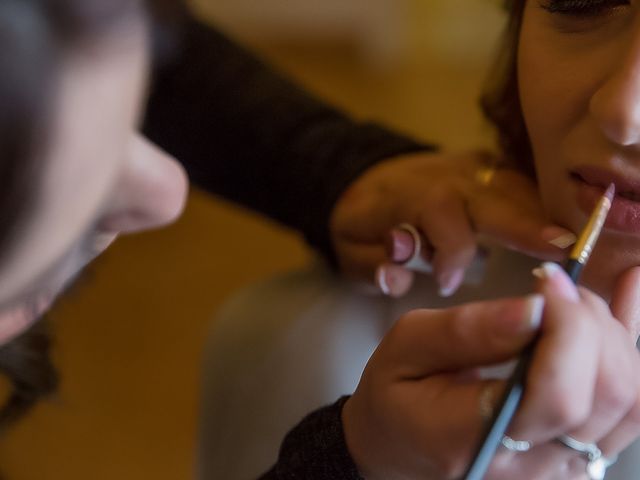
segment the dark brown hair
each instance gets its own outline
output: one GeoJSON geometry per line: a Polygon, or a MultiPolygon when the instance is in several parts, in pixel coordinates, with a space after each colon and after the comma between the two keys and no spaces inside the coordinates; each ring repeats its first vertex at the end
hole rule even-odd
{"type": "Polygon", "coordinates": [[[517,51],[524,9],[526,0],[506,0],[504,6],[508,14],[507,23],[494,65],[488,78],[481,100],[481,107],[488,120],[496,127],[499,143],[509,165],[516,167],[532,177],[535,177],[532,151],[522,112],[519,93],[517,73],[517,51]]]}

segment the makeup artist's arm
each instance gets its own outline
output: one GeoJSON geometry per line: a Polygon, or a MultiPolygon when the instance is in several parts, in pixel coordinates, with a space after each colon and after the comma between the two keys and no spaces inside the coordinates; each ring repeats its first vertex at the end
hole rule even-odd
{"type": "Polygon", "coordinates": [[[343,271],[357,278],[375,278],[386,285],[391,296],[400,296],[408,290],[413,280],[413,273],[391,262],[407,256],[407,235],[388,235],[392,227],[407,222],[420,229],[429,244],[430,262],[443,295],[452,294],[462,282],[464,273],[478,253],[478,236],[482,235],[494,242],[540,259],[560,261],[567,253],[556,245],[573,234],[547,221],[533,180],[514,170],[506,168],[487,169],[487,165],[500,164],[486,152],[470,151],[460,153],[413,153],[393,158],[371,167],[355,180],[337,202],[332,214],[330,226],[338,260],[343,271]]]}
{"type": "MultiPolygon", "coordinates": [[[[389,229],[401,222],[411,222],[428,232],[430,242],[436,247],[435,272],[445,290],[456,282],[476,251],[475,228],[510,246],[549,259],[559,259],[559,250],[547,243],[549,232],[537,206],[535,191],[530,187],[509,193],[502,204],[499,196],[479,195],[472,179],[485,159],[480,153],[434,154],[432,147],[372,123],[358,122],[308,94],[218,32],[192,18],[186,10],[181,9],[183,21],[175,23],[159,43],[164,53],[155,71],[144,129],[151,139],[180,159],[197,185],[263,213],[302,232],[310,244],[320,250],[349,277],[373,281],[375,268],[387,259],[384,245],[389,229]]],[[[403,294],[411,282],[411,273],[395,268],[389,282],[393,295],[403,294]]],[[[179,12],[171,11],[166,16],[179,19],[179,12]]],[[[170,9],[181,10],[175,2],[170,9]]]]}
{"type": "Polygon", "coordinates": [[[185,11],[183,22],[173,26],[164,40],[164,59],[155,69],[144,128],[148,136],[183,162],[194,182],[201,187],[262,213],[303,233],[311,245],[331,258],[333,251],[328,225],[331,212],[338,197],[350,182],[369,166],[387,158],[409,152],[433,150],[429,146],[371,123],[356,121],[305,92],[219,32],[195,19],[185,11]]]}

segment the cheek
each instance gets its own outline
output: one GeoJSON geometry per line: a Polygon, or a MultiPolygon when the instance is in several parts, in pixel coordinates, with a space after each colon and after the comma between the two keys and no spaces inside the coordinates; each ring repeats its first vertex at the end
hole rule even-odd
{"type": "Polygon", "coordinates": [[[550,217],[564,226],[575,229],[574,216],[570,207],[572,203],[567,186],[569,175],[567,159],[572,157],[572,150],[589,104],[584,100],[582,81],[578,73],[581,69],[580,60],[562,54],[539,26],[529,25],[524,22],[518,52],[518,82],[522,111],[532,148],[539,188],[543,203],[550,217]]]}
{"type": "Polygon", "coordinates": [[[532,34],[524,30],[520,45],[518,60],[518,80],[522,112],[532,148],[536,173],[541,195],[546,208],[549,213],[553,213],[553,205],[556,201],[554,193],[559,189],[558,180],[560,176],[562,164],[558,161],[563,135],[564,99],[560,94],[560,85],[564,80],[556,77],[558,71],[550,67],[551,61],[544,49],[531,38],[532,34]]]}

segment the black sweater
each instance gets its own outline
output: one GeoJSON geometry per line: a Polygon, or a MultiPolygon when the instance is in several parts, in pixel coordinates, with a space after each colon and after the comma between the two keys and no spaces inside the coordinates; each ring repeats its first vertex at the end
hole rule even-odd
{"type": "MultiPolygon", "coordinates": [[[[349,183],[368,167],[386,158],[413,151],[426,150],[425,146],[373,124],[359,123],[312,97],[275,73],[221,34],[187,16],[160,37],[163,56],[155,71],[143,130],[151,139],[183,162],[194,182],[202,188],[253,209],[303,233],[310,243],[331,259],[332,253],[328,227],[330,213],[339,196],[349,183]]],[[[285,479],[328,480],[360,478],[345,445],[340,418],[344,398],[333,405],[312,413],[290,432],[283,444],[277,465],[261,478],[265,480],[285,479]]]]}
{"type": "Polygon", "coordinates": [[[423,145],[371,123],[359,123],[303,92],[299,88],[264,66],[260,61],[216,31],[189,18],[164,45],[171,52],[155,73],[144,128],[145,134],[184,163],[192,180],[201,188],[253,209],[303,233],[310,244],[330,258],[332,252],[327,221],[335,202],[351,181],[371,165],[389,157],[428,148],[423,145]]]}

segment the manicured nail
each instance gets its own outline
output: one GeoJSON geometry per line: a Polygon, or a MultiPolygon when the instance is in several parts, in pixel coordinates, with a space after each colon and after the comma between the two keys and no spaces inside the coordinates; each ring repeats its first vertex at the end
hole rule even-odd
{"type": "Polygon", "coordinates": [[[439,296],[446,298],[452,296],[458,289],[463,282],[465,273],[464,269],[457,269],[450,273],[448,273],[439,277],[438,282],[440,287],[439,290],[439,296]]]}
{"type": "Polygon", "coordinates": [[[570,300],[579,301],[580,297],[576,287],[564,271],[558,264],[551,262],[546,262],[532,271],[533,275],[541,280],[555,283],[555,291],[570,300]]]}
{"type": "Polygon", "coordinates": [[[573,245],[578,240],[575,234],[567,230],[560,227],[552,226],[544,229],[542,233],[542,238],[546,240],[548,243],[561,249],[565,249],[573,245]]]}
{"type": "Polygon", "coordinates": [[[398,263],[403,263],[410,259],[413,255],[415,246],[414,243],[413,238],[410,233],[405,230],[397,229],[392,229],[388,236],[387,243],[387,253],[392,261],[398,263]]]}
{"type": "Polygon", "coordinates": [[[522,325],[525,331],[534,331],[539,329],[541,325],[545,302],[544,296],[540,294],[532,294],[527,299],[527,303],[526,312],[524,317],[524,321],[522,325]]]}
{"type": "Polygon", "coordinates": [[[380,265],[376,271],[375,278],[376,284],[380,290],[384,295],[389,296],[391,292],[389,285],[387,281],[387,270],[384,265],[380,265]]]}
{"type": "Polygon", "coordinates": [[[532,294],[521,300],[508,301],[502,304],[504,310],[493,317],[493,330],[501,336],[509,338],[516,336],[527,335],[537,331],[541,326],[545,302],[544,296],[540,294],[532,294]]]}
{"type": "Polygon", "coordinates": [[[549,262],[543,262],[540,266],[533,269],[532,274],[537,278],[541,280],[548,280],[552,278],[557,274],[563,270],[557,263],[549,262]]]}

